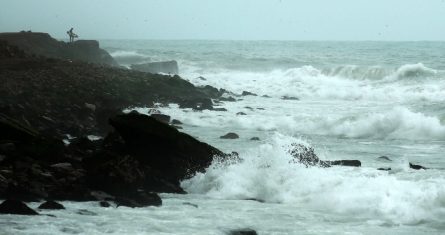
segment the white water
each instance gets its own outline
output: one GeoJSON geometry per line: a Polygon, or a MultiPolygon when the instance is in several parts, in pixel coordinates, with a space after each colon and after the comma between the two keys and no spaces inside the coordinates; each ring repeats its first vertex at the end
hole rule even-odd
{"type": "MultiPolygon", "coordinates": [[[[103,43],[123,65],[153,61],[178,59],[181,76],[197,85],[210,85],[240,94],[243,90],[253,92],[260,96],[234,96],[240,101],[221,104],[228,112],[183,110],[172,104],[158,110],[184,122],[183,131],[226,152],[237,151],[243,161],[231,163],[215,161],[208,170],[182,182],[188,195],[162,194],[164,206],[157,208],[128,209],[123,207],[103,209],[92,203],[63,203],[68,207],[68,211],[52,212],[58,218],[44,217],[32,218],[16,216],[0,217],[0,224],[9,234],[226,234],[228,230],[247,227],[257,230],[261,234],[443,234],[445,230],[445,121],[445,60],[440,52],[445,50],[443,43],[370,43],[305,42],[141,41],[111,41],[103,43]],[[292,162],[288,152],[290,143],[302,143],[312,146],[321,159],[359,159],[363,167],[308,168],[292,162]],[[234,140],[223,140],[218,137],[228,132],[237,132],[241,138],[234,140]],[[86,209],[96,212],[97,216],[80,216],[74,212],[79,209],[86,209]],[[432,169],[416,171],[409,168],[409,161],[432,169]],[[281,100],[282,96],[297,97],[301,100],[281,100]],[[377,171],[378,167],[392,167],[391,171],[377,171]],[[379,156],[388,156],[392,161],[381,160],[379,156]],[[261,141],[250,141],[255,135],[261,141]],[[182,203],[195,203],[197,208],[182,203]],[[265,203],[248,200],[253,198],[265,203]],[[248,115],[236,115],[241,111],[248,115]],[[272,98],[260,97],[266,94],[272,98]]],[[[148,114],[149,109],[137,109],[148,114]]]]}

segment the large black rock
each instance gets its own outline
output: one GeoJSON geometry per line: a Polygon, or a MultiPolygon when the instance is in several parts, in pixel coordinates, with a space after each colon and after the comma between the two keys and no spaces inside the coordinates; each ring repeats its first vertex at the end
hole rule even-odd
{"type": "Polygon", "coordinates": [[[30,215],[38,215],[38,213],[37,212],[30,208],[24,203],[20,201],[16,200],[5,200],[4,202],[0,204],[0,214],[11,214],[30,215]]]}
{"type": "Polygon", "coordinates": [[[157,171],[162,172],[166,179],[176,182],[190,176],[198,171],[204,171],[211,163],[215,155],[224,155],[221,151],[205,143],[199,141],[189,135],[180,132],[176,129],[168,125],[158,121],[154,118],[134,112],[127,114],[119,115],[110,119],[110,123],[122,137],[125,142],[126,149],[130,155],[135,156],[137,160],[157,171]]]}

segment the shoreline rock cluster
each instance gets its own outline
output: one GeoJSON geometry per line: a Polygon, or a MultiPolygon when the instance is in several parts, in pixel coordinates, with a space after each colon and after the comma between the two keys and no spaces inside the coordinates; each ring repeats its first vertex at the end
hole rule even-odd
{"type": "Polygon", "coordinates": [[[221,151],[179,131],[164,120],[162,115],[151,117],[134,112],[123,115],[122,110],[131,107],[152,107],[154,103],[177,103],[180,107],[201,110],[214,108],[211,99],[221,95],[221,91],[211,87],[197,87],[177,76],[166,76],[113,67],[113,63],[101,63],[109,59],[92,63],[88,57],[102,56],[97,44],[67,45],[44,34],[33,33],[0,34],[0,98],[0,199],[12,199],[24,201],[54,200],[99,201],[104,205],[111,200],[118,205],[136,207],[152,205],[157,206],[163,204],[157,193],[185,193],[179,184],[182,179],[192,176],[196,171],[204,171],[210,164],[214,156],[225,156],[221,151]],[[74,46],[81,47],[74,56],[68,51],[74,46]],[[90,140],[88,135],[104,136],[104,139],[90,140]],[[67,138],[71,139],[69,145],[62,141],[67,138]]]}

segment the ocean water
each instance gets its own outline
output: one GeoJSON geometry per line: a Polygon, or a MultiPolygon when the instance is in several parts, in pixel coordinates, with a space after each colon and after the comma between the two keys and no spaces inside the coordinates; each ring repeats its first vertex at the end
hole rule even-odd
{"type": "MultiPolygon", "coordinates": [[[[230,229],[251,228],[262,234],[445,234],[445,42],[303,42],[279,41],[102,41],[101,45],[122,65],[155,61],[178,60],[180,76],[197,85],[209,85],[239,94],[243,91],[253,92],[259,96],[236,97],[238,101],[219,104],[226,112],[204,110],[200,112],[179,108],[174,103],[159,110],[184,122],[183,131],[226,152],[237,151],[240,155],[242,162],[227,163],[216,160],[206,171],[181,182],[188,195],[162,194],[164,205],[158,208],[100,208],[94,203],[78,203],[66,202],[67,210],[53,213],[57,218],[46,217],[32,218],[16,216],[3,217],[2,227],[12,234],[226,234],[230,229]],[[293,142],[313,147],[320,158],[329,160],[346,159],[359,159],[363,167],[307,168],[303,165],[293,163],[288,151],[293,142]],[[228,132],[239,133],[240,139],[226,140],[218,138],[228,132]],[[91,216],[75,214],[78,209],[87,209],[98,214],[91,216]],[[431,168],[417,171],[409,168],[409,162],[431,168]],[[282,100],[282,96],[296,97],[300,100],[282,100]],[[378,171],[378,167],[391,167],[392,171],[378,171]],[[261,141],[251,141],[251,137],[259,137],[261,141]],[[386,156],[391,160],[383,160],[380,156],[386,156]],[[240,111],[248,115],[237,115],[240,111]]],[[[146,108],[137,108],[141,112],[151,112],[146,108]]]]}

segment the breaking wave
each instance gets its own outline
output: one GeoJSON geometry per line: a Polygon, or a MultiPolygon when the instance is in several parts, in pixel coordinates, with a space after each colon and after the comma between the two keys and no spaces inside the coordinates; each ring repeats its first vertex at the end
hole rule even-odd
{"type": "Polygon", "coordinates": [[[216,161],[207,169],[206,173],[199,173],[190,179],[183,181],[181,185],[190,193],[205,194],[210,197],[222,199],[249,199],[254,198],[266,202],[300,204],[305,207],[347,214],[372,217],[376,216],[395,223],[415,224],[425,220],[440,218],[445,215],[445,190],[442,186],[445,182],[445,178],[426,179],[404,180],[400,175],[393,175],[370,168],[353,168],[343,167],[323,168],[313,167],[307,168],[300,164],[292,163],[292,157],[288,152],[288,148],[291,143],[298,143],[302,140],[277,134],[268,143],[240,154],[243,161],[233,164],[216,161]]]}
{"type": "Polygon", "coordinates": [[[442,124],[439,118],[412,111],[404,107],[397,107],[385,113],[375,113],[365,114],[356,117],[328,118],[310,123],[306,123],[308,130],[320,134],[333,135],[350,138],[362,138],[385,139],[400,139],[423,140],[445,140],[445,125],[442,124]]]}

